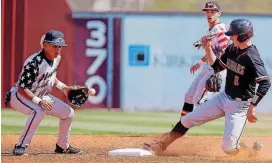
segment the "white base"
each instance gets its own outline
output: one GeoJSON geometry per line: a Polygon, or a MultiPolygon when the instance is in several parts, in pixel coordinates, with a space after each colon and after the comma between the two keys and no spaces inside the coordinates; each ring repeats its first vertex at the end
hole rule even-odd
{"type": "Polygon", "coordinates": [[[108,153],[109,156],[152,156],[152,152],[144,149],[138,148],[124,148],[122,149],[118,149],[110,151],[108,153]]]}

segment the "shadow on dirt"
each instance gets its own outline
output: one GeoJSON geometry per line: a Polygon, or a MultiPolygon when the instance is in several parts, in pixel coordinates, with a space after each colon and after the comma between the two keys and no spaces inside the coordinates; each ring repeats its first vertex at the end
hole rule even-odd
{"type": "MultiPolygon", "coordinates": [[[[56,153],[50,152],[41,152],[37,153],[29,153],[32,155],[56,155],[56,153]]],[[[8,156],[17,157],[14,155],[10,152],[5,152],[1,153],[1,156],[8,156]]]]}

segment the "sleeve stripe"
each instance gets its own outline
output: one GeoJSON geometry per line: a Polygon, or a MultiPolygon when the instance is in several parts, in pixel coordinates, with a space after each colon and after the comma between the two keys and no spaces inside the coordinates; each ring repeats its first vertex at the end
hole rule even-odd
{"type": "Polygon", "coordinates": [[[226,44],[228,45],[229,43],[227,39],[226,41],[219,43],[219,46],[222,46],[226,44]]]}
{"type": "Polygon", "coordinates": [[[258,92],[256,92],[256,95],[263,97],[264,95],[258,92]]]}
{"type": "Polygon", "coordinates": [[[225,37],[219,40],[218,41],[219,44],[228,40],[228,39],[229,38],[225,37]]]}
{"type": "Polygon", "coordinates": [[[216,38],[219,40],[221,40],[225,38],[229,38],[225,35],[223,35],[219,37],[216,38]]]}
{"type": "Polygon", "coordinates": [[[256,80],[263,78],[270,78],[267,76],[260,76],[262,77],[257,77],[256,80]]]}
{"type": "Polygon", "coordinates": [[[220,44],[220,48],[223,49],[227,48],[228,47],[228,43],[224,43],[226,44],[220,44]]]}
{"type": "Polygon", "coordinates": [[[256,77],[255,82],[257,82],[265,80],[270,80],[268,76],[262,76],[257,78],[256,77]]]}
{"type": "Polygon", "coordinates": [[[224,68],[227,69],[227,66],[223,63],[221,59],[218,59],[218,63],[224,68]]]}
{"type": "Polygon", "coordinates": [[[224,34],[224,32],[220,32],[217,37],[218,37],[218,38],[224,34]]]}

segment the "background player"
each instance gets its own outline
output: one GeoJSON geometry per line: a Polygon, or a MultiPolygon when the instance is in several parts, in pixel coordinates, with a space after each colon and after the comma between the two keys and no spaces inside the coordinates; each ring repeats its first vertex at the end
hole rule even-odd
{"type": "MultiPolygon", "coordinates": [[[[226,32],[233,42],[225,51],[225,52],[220,59],[216,58],[211,46],[211,42],[209,39],[204,46],[209,64],[212,65],[213,69],[217,72],[227,69],[227,74],[225,87],[225,91],[222,91],[210,100],[202,104],[192,112],[186,115],[181,117],[181,119],[172,130],[172,131],[164,135],[160,141],[156,141],[152,143],[145,143],[143,148],[153,150],[158,152],[159,151],[164,150],[175,140],[183,136],[190,128],[219,118],[225,116],[225,124],[222,148],[224,152],[230,155],[235,155],[239,153],[241,149],[245,149],[244,151],[252,153],[254,150],[251,151],[245,148],[240,148],[239,142],[244,128],[246,124],[247,120],[252,123],[257,121],[257,117],[255,115],[255,108],[268,91],[271,85],[268,75],[256,46],[252,44],[251,39],[253,35],[253,25],[249,20],[243,19],[236,19],[231,22],[229,31],[226,32]],[[257,82],[259,86],[255,92],[257,82]]],[[[258,150],[257,144],[255,144],[253,149],[258,150]]]]}
{"type": "MultiPolygon", "coordinates": [[[[214,93],[205,91],[205,85],[208,78],[213,74],[214,74],[214,70],[212,68],[207,62],[207,58],[204,56],[200,61],[193,66],[191,68],[189,72],[194,73],[199,69],[202,64],[203,66],[202,70],[199,74],[194,80],[187,92],[185,96],[185,102],[182,109],[181,114],[182,115],[184,115],[193,110],[194,106],[197,106],[204,101],[208,100],[214,93]]],[[[228,37],[223,33],[227,31],[227,26],[223,23],[221,23],[220,18],[221,15],[220,8],[219,4],[216,2],[207,2],[202,10],[203,12],[204,10],[209,26],[209,32],[211,33],[215,33],[216,35],[217,36],[212,39],[212,48],[214,52],[217,57],[220,57],[226,48],[229,44],[229,37],[228,37]]],[[[221,74],[223,79],[223,83],[224,85],[225,77],[225,71],[221,72],[221,74]]],[[[202,41],[206,38],[207,37],[203,36],[202,41]]]]}
{"type": "Polygon", "coordinates": [[[24,128],[24,130],[14,148],[13,153],[15,155],[26,155],[26,147],[28,147],[40,123],[46,114],[49,115],[60,118],[59,129],[59,133],[55,151],[57,153],[64,153],[73,154],[80,153],[82,150],[72,147],[69,143],[69,139],[74,113],[73,109],[61,100],[50,94],[51,90],[55,86],[60,89],[66,96],[70,88],[56,78],[57,68],[61,59],[61,53],[62,47],[66,46],[63,33],[55,30],[50,30],[44,36],[41,41],[43,48],[42,50],[32,55],[25,61],[24,66],[15,87],[13,87],[7,95],[6,102],[10,102],[11,107],[20,112],[29,116],[24,128]]]}

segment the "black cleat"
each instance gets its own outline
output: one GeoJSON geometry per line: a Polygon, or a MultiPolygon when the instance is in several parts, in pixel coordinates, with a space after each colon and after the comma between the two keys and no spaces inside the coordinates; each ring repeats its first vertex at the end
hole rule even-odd
{"type": "Polygon", "coordinates": [[[55,153],[62,154],[79,154],[83,152],[84,151],[82,151],[79,149],[75,148],[70,145],[69,146],[66,150],[61,148],[61,147],[56,144],[56,146],[55,153]]]}
{"type": "Polygon", "coordinates": [[[15,146],[12,153],[14,154],[12,155],[19,156],[27,155],[26,150],[26,148],[24,147],[15,145],[15,146]]]}

